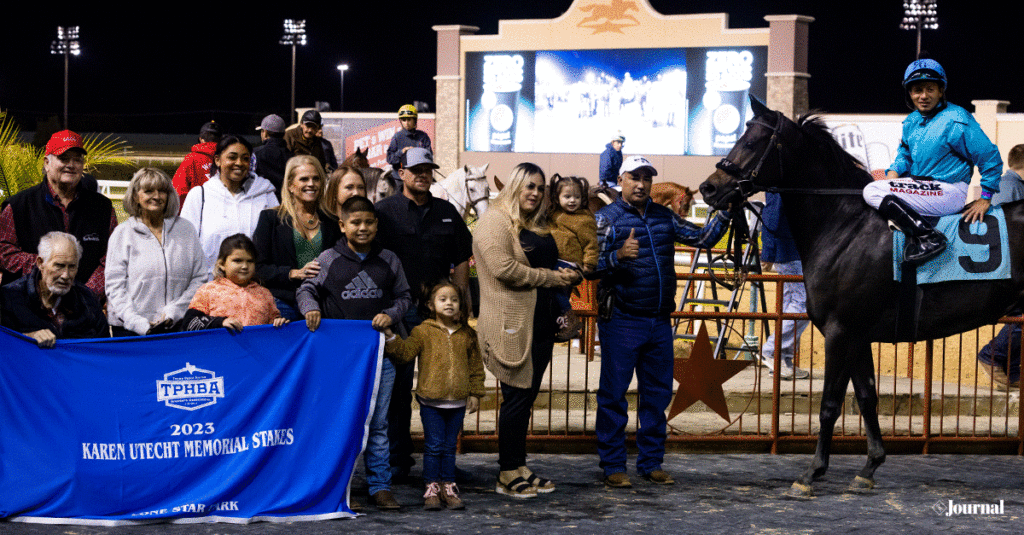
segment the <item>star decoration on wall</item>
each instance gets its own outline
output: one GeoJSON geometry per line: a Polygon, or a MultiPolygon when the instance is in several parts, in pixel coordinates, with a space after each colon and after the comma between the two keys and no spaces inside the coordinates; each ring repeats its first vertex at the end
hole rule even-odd
{"type": "Polygon", "coordinates": [[[748,360],[732,360],[714,359],[712,348],[706,328],[706,324],[702,323],[688,359],[675,359],[673,377],[680,383],[669,410],[668,419],[670,420],[698,401],[703,402],[726,421],[731,421],[722,385],[753,362],[748,360]]]}

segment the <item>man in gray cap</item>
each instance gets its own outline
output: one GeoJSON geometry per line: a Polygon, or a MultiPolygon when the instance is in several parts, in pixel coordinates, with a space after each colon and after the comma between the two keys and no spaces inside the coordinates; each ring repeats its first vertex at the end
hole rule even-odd
{"type": "Polygon", "coordinates": [[[276,195],[280,201],[286,163],[293,155],[289,149],[284,139],[285,129],[285,121],[274,113],[263,118],[260,126],[256,129],[260,134],[263,144],[254,149],[252,171],[268,180],[274,185],[276,195]]]}
{"type": "MultiPolygon", "coordinates": [[[[433,181],[432,172],[438,168],[429,149],[412,146],[399,157],[399,173],[403,183],[402,193],[387,197],[376,204],[378,223],[377,241],[384,248],[393,251],[402,263],[415,302],[402,321],[408,332],[427,317],[427,296],[423,293],[440,281],[448,279],[454,265],[452,280],[467,296],[469,280],[469,259],[472,254],[472,237],[462,217],[451,203],[432,196],[429,188],[433,181]]],[[[404,479],[413,463],[410,430],[413,373],[414,365],[409,364],[396,364],[396,375],[389,411],[389,437],[391,445],[391,463],[396,482],[404,479]]]]}
{"type": "Polygon", "coordinates": [[[298,127],[294,127],[285,131],[284,138],[288,149],[295,155],[307,154],[316,158],[326,170],[326,157],[318,134],[322,125],[322,118],[319,112],[312,110],[307,110],[301,117],[298,127]]]}

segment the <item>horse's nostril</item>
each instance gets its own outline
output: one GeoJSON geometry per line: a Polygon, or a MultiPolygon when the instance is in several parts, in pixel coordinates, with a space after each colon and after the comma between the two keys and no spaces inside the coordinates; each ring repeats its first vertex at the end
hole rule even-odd
{"type": "Polygon", "coordinates": [[[699,188],[701,195],[706,198],[711,196],[715,193],[716,189],[714,185],[707,183],[703,183],[699,188]]]}

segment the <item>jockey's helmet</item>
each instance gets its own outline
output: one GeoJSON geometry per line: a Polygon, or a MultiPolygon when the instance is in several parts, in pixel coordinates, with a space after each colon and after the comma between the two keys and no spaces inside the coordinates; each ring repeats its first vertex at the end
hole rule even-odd
{"type": "Polygon", "coordinates": [[[404,118],[417,118],[418,115],[416,107],[410,104],[406,104],[401,107],[398,111],[398,115],[399,119],[404,118]]]}

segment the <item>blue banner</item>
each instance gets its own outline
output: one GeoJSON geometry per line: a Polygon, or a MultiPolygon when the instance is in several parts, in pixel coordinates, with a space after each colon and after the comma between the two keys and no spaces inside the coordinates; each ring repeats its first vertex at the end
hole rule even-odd
{"type": "Polygon", "coordinates": [[[271,326],[247,327],[237,335],[225,329],[148,337],[58,341],[54,349],[40,349],[29,339],[5,329],[0,332],[0,516],[13,521],[101,525],[129,524],[138,521],[229,522],[318,520],[354,516],[348,505],[349,487],[356,462],[364,446],[383,354],[381,336],[365,321],[324,321],[314,334],[300,321],[276,329],[271,326]]]}

